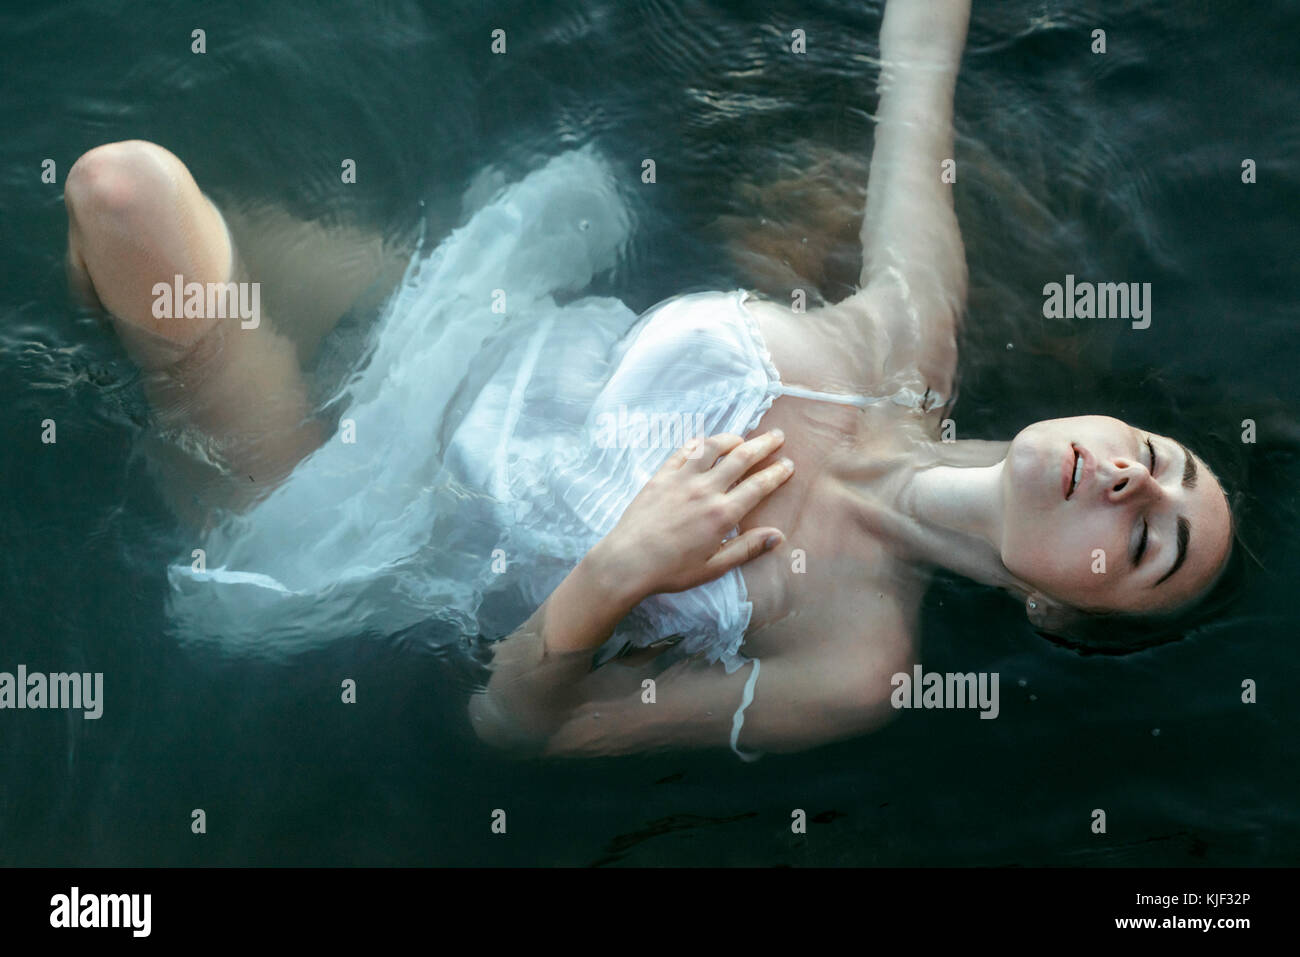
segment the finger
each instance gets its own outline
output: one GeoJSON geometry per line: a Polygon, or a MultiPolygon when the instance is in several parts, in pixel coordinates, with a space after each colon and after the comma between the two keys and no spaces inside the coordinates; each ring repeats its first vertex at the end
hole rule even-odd
{"type": "Polygon", "coordinates": [[[727,494],[727,498],[733,503],[737,515],[741,517],[747,514],[788,479],[793,474],[794,468],[793,462],[787,456],[776,463],[756,473],[743,481],[727,494]]]}
{"type": "Polygon", "coordinates": [[[696,451],[702,439],[698,438],[691,438],[680,448],[671,455],[665,464],[665,468],[673,470],[681,468],[693,455],[697,454],[696,451]]]}
{"type": "Polygon", "coordinates": [[[779,429],[774,429],[768,432],[750,439],[729,451],[722,460],[717,463],[712,470],[724,491],[737,482],[755,465],[773,453],[784,441],[783,432],[779,429]]]}
{"type": "Polygon", "coordinates": [[[705,564],[706,571],[715,578],[734,568],[756,558],[778,546],[785,538],[778,529],[768,527],[751,529],[727,541],[705,564]]]}
{"type": "Polygon", "coordinates": [[[687,461],[684,467],[699,472],[707,471],[712,468],[718,457],[726,454],[744,441],[740,436],[730,433],[721,433],[702,440],[687,456],[687,461]]]}

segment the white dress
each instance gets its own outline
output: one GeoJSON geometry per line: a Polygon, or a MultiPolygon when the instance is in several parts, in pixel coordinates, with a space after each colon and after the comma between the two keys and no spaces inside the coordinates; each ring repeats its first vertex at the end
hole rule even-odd
{"type": "MultiPolygon", "coordinates": [[[[907,392],[885,398],[828,394],[782,384],[742,290],[681,295],[660,303],[639,318],[616,298],[587,296],[564,301],[616,263],[631,231],[631,217],[609,166],[593,148],[568,151],[481,202],[491,183],[470,188],[466,207],[478,209],[428,256],[417,256],[372,330],[365,360],[327,405],[343,410],[337,433],[251,511],[230,517],[206,536],[204,568],[187,557],[169,567],[169,623],[180,641],[214,643],[234,653],[282,656],[342,637],[437,623],[435,641],[504,636],[526,620],[594,544],[610,531],[634,497],[674,450],[691,436],[751,432],[779,394],[861,406],[884,400],[925,407],[930,399],[907,392]]],[[[681,593],[650,596],[636,607],[597,656],[602,659],[624,648],[677,638],[670,657],[699,654],[733,672],[750,660],[739,653],[752,610],[740,570],[734,569],[718,579],[681,593]]]]}
{"type": "MultiPolygon", "coordinates": [[[[279,656],[366,631],[387,634],[424,622],[443,622],[442,639],[509,634],[539,605],[590,548],[610,531],[632,499],[672,452],[691,436],[751,431],[781,388],[741,291],[675,296],[638,317],[615,297],[571,297],[616,262],[631,232],[631,217],[609,166],[592,147],[559,155],[520,181],[499,190],[429,255],[416,257],[372,330],[365,359],[328,405],[342,410],[338,431],[264,500],[207,533],[202,567],[188,556],[169,567],[169,622],[180,641],[216,643],[233,652],[279,656]]],[[[650,596],[620,627],[601,654],[677,636],[676,654],[701,654],[733,671],[747,660],[738,654],[751,611],[741,574],[735,569],[714,582],[678,594],[650,596]]],[[[469,208],[486,189],[470,189],[469,208]]]]}

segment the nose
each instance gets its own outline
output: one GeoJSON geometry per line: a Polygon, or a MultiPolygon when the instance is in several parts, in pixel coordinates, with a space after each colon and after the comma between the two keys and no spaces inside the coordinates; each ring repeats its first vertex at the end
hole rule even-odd
{"type": "Polygon", "coordinates": [[[1121,457],[1117,457],[1105,463],[1107,472],[1105,480],[1107,484],[1106,496],[1111,501],[1117,503],[1127,502],[1135,498],[1148,498],[1160,495],[1160,488],[1145,465],[1138,461],[1121,457]]]}

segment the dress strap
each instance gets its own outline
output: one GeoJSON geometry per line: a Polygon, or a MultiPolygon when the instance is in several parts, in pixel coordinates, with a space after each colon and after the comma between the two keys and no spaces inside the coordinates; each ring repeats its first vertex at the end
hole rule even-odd
{"type": "Polygon", "coordinates": [[[782,384],[779,387],[779,394],[813,400],[854,406],[863,408],[883,400],[865,396],[823,392],[782,384]]]}
{"type": "Polygon", "coordinates": [[[730,740],[731,749],[745,762],[752,762],[758,759],[764,754],[760,751],[742,751],[738,746],[738,738],[744,722],[744,711],[752,702],[754,694],[754,688],[760,669],[760,662],[758,658],[753,658],[751,673],[744,687],[742,701],[738,709],[733,716],[733,725],[730,740]]]}
{"type": "Polygon", "coordinates": [[[742,315],[746,318],[747,324],[771,381],[770,391],[774,394],[852,406],[864,409],[872,405],[888,402],[927,413],[946,404],[938,394],[928,388],[921,394],[910,388],[904,388],[889,396],[873,396],[819,391],[785,384],[772,361],[756,319],[745,303],[759,298],[751,291],[741,288],[734,293],[742,315]]]}
{"type": "Polygon", "coordinates": [[[782,383],[778,385],[778,394],[789,396],[865,408],[869,406],[887,402],[927,412],[943,404],[939,395],[928,389],[923,393],[918,393],[909,388],[904,388],[889,396],[867,396],[817,391],[782,383]]]}

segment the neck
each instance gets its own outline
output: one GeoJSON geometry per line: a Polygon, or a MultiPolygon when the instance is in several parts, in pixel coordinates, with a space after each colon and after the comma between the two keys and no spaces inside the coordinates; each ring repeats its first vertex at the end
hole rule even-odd
{"type": "Polygon", "coordinates": [[[873,533],[888,542],[899,555],[914,563],[943,567],[983,583],[1023,591],[1027,590],[1002,564],[999,547],[1003,517],[1001,489],[1003,463],[1009,443],[969,440],[946,442],[918,441],[888,468],[891,481],[859,483],[856,489],[864,504],[863,519],[873,533]]]}

